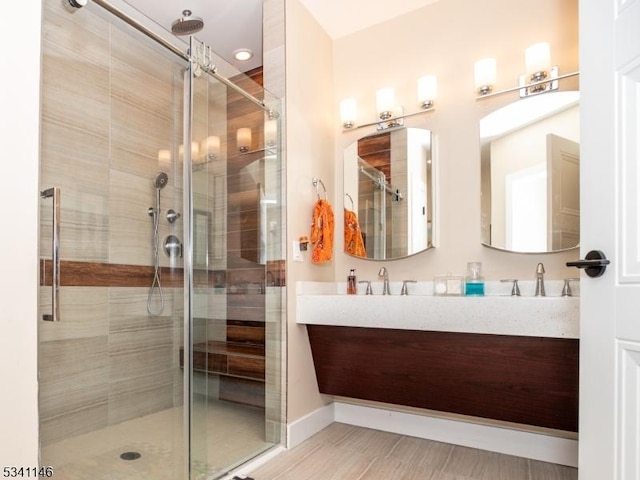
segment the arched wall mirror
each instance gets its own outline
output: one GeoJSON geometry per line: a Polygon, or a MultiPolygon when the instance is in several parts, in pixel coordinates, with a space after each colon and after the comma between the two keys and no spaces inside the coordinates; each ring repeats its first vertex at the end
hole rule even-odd
{"type": "Polygon", "coordinates": [[[543,94],[516,101],[482,118],[480,122],[482,243],[487,246],[514,252],[529,253],[555,252],[577,247],[579,243],[580,220],[579,177],[580,168],[579,147],[579,91],[562,91],[543,94]]]}
{"type": "Polygon", "coordinates": [[[433,246],[433,192],[431,131],[414,128],[399,128],[364,136],[344,149],[344,163],[345,253],[367,259],[386,260],[402,258],[425,250],[433,246]],[[362,235],[359,239],[357,225],[362,235]]]}

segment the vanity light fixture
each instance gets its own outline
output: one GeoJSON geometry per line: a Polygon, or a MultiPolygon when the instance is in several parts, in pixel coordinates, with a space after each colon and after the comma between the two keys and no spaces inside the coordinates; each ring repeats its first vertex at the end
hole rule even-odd
{"type": "MultiPolygon", "coordinates": [[[[194,140],[191,144],[191,158],[196,160],[200,152],[200,146],[198,142],[194,140]]],[[[180,161],[184,161],[184,145],[180,144],[178,148],[178,153],[180,161]]]]}
{"type": "Polygon", "coordinates": [[[265,143],[267,147],[272,147],[276,145],[277,137],[277,121],[274,117],[265,122],[264,131],[265,143]]]}
{"type": "MultiPolygon", "coordinates": [[[[552,67],[550,57],[550,48],[548,43],[544,42],[540,42],[530,46],[525,51],[525,73],[531,83],[539,82],[544,80],[548,77],[548,73],[552,67]]],[[[540,90],[537,86],[535,91],[540,90]]]]}
{"type": "MultiPolygon", "coordinates": [[[[267,156],[272,157],[277,154],[278,136],[278,121],[279,115],[274,110],[267,110],[263,127],[264,147],[259,149],[251,150],[253,139],[252,129],[248,127],[239,128],[236,133],[236,142],[238,150],[242,155],[264,152],[267,156]]],[[[259,137],[258,143],[261,143],[259,137]]],[[[258,137],[261,136],[259,131],[258,137]]]]}
{"type": "MultiPolygon", "coordinates": [[[[253,138],[252,129],[248,127],[238,129],[236,133],[237,148],[241,154],[250,154],[262,152],[266,152],[270,155],[275,155],[278,137],[278,126],[277,121],[278,115],[270,109],[267,113],[264,126],[265,148],[257,150],[250,150],[253,138]]],[[[194,140],[191,144],[191,156],[193,165],[203,165],[207,163],[212,162],[220,158],[222,147],[222,137],[218,135],[210,135],[199,142],[194,140]]],[[[160,165],[170,163],[172,155],[170,150],[158,150],[158,161],[160,165]]],[[[184,161],[184,144],[178,145],[178,153],[180,161],[184,161]]]]}
{"type": "Polygon", "coordinates": [[[483,96],[491,93],[496,82],[497,73],[496,70],[496,62],[495,58],[485,58],[476,62],[474,66],[474,77],[476,89],[479,95],[483,96]]]}
{"type": "Polygon", "coordinates": [[[170,164],[171,160],[171,151],[166,149],[160,149],[162,150],[158,150],[158,159],[159,165],[168,164],[170,164]]]}
{"type": "Polygon", "coordinates": [[[342,125],[345,130],[361,128],[376,125],[377,130],[384,130],[390,128],[401,126],[404,124],[404,119],[416,115],[428,112],[433,111],[437,88],[437,80],[435,76],[425,76],[418,79],[417,88],[417,94],[418,104],[421,110],[416,112],[405,114],[402,106],[396,104],[395,97],[395,90],[391,87],[385,87],[376,91],[376,110],[379,120],[372,122],[359,125],[356,126],[357,108],[357,104],[354,98],[343,99],[340,103],[340,118],[342,125]]]}
{"type": "Polygon", "coordinates": [[[478,95],[476,100],[486,99],[501,94],[519,91],[521,98],[559,89],[559,80],[579,75],[578,71],[559,76],[558,66],[552,66],[549,43],[541,42],[532,45],[525,50],[525,73],[519,77],[519,86],[495,92],[493,90],[497,78],[496,60],[492,58],[487,58],[477,61],[474,66],[474,84],[478,95]]]}
{"type": "Polygon", "coordinates": [[[395,93],[393,88],[389,87],[385,87],[380,89],[376,93],[376,99],[377,111],[378,115],[381,120],[388,120],[393,117],[393,112],[395,105],[395,93]]]}
{"type": "Polygon", "coordinates": [[[433,107],[437,91],[437,81],[436,77],[431,75],[427,75],[422,77],[418,79],[417,84],[417,91],[419,106],[424,109],[429,109],[433,107]]]}
{"type": "Polygon", "coordinates": [[[220,154],[221,140],[219,136],[209,136],[204,140],[203,144],[203,149],[206,153],[208,160],[212,161],[216,159],[220,154]]]}
{"type": "Polygon", "coordinates": [[[245,127],[243,128],[239,128],[237,131],[236,137],[238,150],[242,153],[247,153],[251,147],[252,139],[252,133],[251,128],[245,127]]]}
{"type": "Polygon", "coordinates": [[[340,114],[341,122],[345,129],[350,129],[355,126],[355,122],[357,115],[357,104],[355,98],[348,98],[341,101],[340,106],[340,114]]]}

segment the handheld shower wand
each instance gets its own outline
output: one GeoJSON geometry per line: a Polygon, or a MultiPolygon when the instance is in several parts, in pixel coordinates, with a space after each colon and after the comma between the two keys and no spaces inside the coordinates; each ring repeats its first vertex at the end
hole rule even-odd
{"type": "Polygon", "coordinates": [[[154,277],[148,294],[147,309],[150,316],[157,316],[163,313],[164,307],[164,297],[161,285],[160,277],[159,254],[159,231],[160,205],[160,190],[164,188],[168,182],[168,175],[163,172],[159,172],[154,180],[154,186],[156,189],[156,203],[155,208],[151,207],[148,209],[148,213],[153,219],[153,237],[154,259],[154,277]],[[154,310],[152,305],[154,292],[157,288],[160,298],[160,305],[158,310],[154,310]]]}

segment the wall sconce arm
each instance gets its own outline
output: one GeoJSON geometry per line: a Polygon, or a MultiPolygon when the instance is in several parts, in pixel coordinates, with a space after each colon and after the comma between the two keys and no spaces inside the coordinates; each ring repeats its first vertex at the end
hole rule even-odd
{"type": "Polygon", "coordinates": [[[432,106],[431,107],[415,112],[409,114],[405,114],[392,117],[386,120],[380,120],[368,123],[353,126],[349,128],[344,128],[342,132],[345,132],[376,125],[377,130],[384,130],[398,127],[404,125],[404,119],[430,112],[434,111],[436,107],[432,106]]]}
{"type": "Polygon", "coordinates": [[[561,75],[557,75],[557,67],[553,67],[552,74],[549,78],[535,82],[527,83],[523,83],[523,77],[521,77],[521,83],[519,86],[490,93],[483,95],[476,96],[476,100],[482,100],[500,95],[517,91],[520,91],[520,96],[523,97],[538,94],[557,89],[559,80],[579,75],[579,71],[569,73],[561,75]],[[529,90],[533,87],[539,86],[543,86],[546,84],[551,84],[551,87],[540,91],[532,92],[529,90]]]}

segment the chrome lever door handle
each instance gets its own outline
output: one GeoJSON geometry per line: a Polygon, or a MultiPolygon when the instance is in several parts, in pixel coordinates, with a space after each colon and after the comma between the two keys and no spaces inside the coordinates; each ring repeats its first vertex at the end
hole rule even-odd
{"type": "Polygon", "coordinates": [[[52,187],[41,192],[41,198],[53,198],[53,214],[52,225],[53,229],[52,238],[52,314],[43,314],[43,320],[56,322],[60,320],[60,304],[59,300],[60,278],[60,259],[59,255],[60,237],[60,187],[52,187]]]}
{"type": "Polygon", "coordinates": [[[608,260],[603,252],[598,250],[589,251],[583,260],[568,262],[565,264],[570,267],[575,267],[581,269],[585,269],[585,273],[589,276],[594,278],[603,275],[607,267],[611,262],[608,260]]]}

